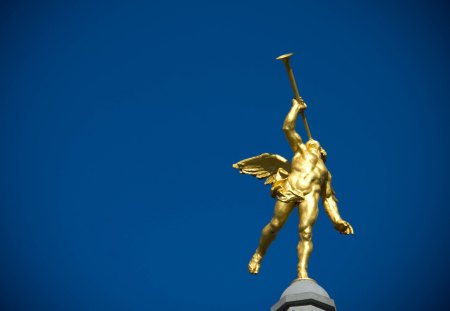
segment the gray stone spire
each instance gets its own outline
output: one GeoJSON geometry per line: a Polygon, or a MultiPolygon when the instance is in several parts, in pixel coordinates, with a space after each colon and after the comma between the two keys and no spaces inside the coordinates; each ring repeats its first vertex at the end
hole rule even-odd
{"type": "Polygon", "coordinates": [[[300,279],[294,281],[283,293],[280,299],[271,309],[271,311],[336,311],[336,308],[333,299],[331,299],[327,292],[312,279],[300,279]]]}

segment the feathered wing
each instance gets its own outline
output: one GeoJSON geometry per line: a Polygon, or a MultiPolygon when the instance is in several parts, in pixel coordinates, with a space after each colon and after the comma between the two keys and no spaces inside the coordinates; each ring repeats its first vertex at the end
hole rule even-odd
{"type": "Polygon", "coordinates": [[[290,162],[281,156],[276,154],[264,153],[263,154],[242,160],[237,163],[233,164],[233,168],[239,169],[240,173],[252,175],[259,179],[266,178],[265,184],[272,184],[278,179],[287,177],[291,170],[291,166],[290,162]]]}

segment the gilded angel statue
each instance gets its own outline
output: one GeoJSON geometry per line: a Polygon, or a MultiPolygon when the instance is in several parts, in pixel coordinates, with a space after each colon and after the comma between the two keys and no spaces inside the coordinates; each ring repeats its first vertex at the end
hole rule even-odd
{"type": "MultiPolygon", "coordinates": [[[[252,175],[260,179],[266,179],[265,184],[271,184],[271,194],[276,200],[273,218],[263,229],[258,246],[248,265],[249,273],[258,274],[260,266],[268,248],[284,224],[292,211],[297,207],[299,215],[299,230],[300,240],[298,244],[298,279],[308,279],[308,262],[313,249],[312,238],[312,230],[318,214],[318,202],[320,196],[326,212],[333,224],[335,229],[341,233],[347,235],[354,233],[352,226],[340,216],[337,205],[337,200],[331,182],[331,175],[325,165],[327,154],[318,141],[311,138],[307,122],[305,125],[310,138],[305,144],[295,129],[298,115],[301,114],[305,122],[303,111],[308,107],[298,94],[292,72],[287,61],[285,63],[297,98],[292,100],[292,106],[283,124],[283,130],[294,154],[291,163],[280,155],[266,153],[243,160],[233,165],[240,173],[252,175]]],[[[288,59],[291,53],[283,56],[288,59]]]]}

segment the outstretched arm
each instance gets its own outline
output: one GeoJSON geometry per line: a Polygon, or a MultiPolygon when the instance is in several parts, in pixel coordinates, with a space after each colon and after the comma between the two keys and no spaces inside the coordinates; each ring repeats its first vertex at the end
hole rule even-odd
{"type": "Polygon", "coordinates": [[[326,212],[333,224],[336,230],[337,230],[341,233],[346,234],[353,234],[354,232],[352,226],[347,222],[342,219],[339,213],[337,205],[337,201],[334,190],[331,184],[331,174],[328,172],[325,183],[322,187],[322,197],[324,208],[326,212]]]}
{"type": "Polygon", "coordinates": [[[294,98],[292,101],[292,107],[287,116],[283,124],[283,130],[290,145],[294,152],[300,151],[300,147],[302,143],[302,140],[299,134],[295,130],[297,119],[299,113],[306,109],[306,105],[302,99],[300,103],[294,98]]]}

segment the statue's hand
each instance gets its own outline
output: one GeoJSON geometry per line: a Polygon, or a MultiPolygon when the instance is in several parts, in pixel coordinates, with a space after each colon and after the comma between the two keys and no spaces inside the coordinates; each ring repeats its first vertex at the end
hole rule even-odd
{"type": "Polygon", "coordinates": [[[300,96],[300,100],[293,99],[292,101],[292,105],[294,106],[298,106],[299,107],[299,111],[302,112],[307,108],[307,105],[306,104],[300,96]]]}
{"type": "Polygon", "coordinates": [[[335,229],[339,231],[340,233],[348,235],[350,234],[354,234],[354,231],[352,227],[348,222],[341,219],[334,224],[335,229]]]}

